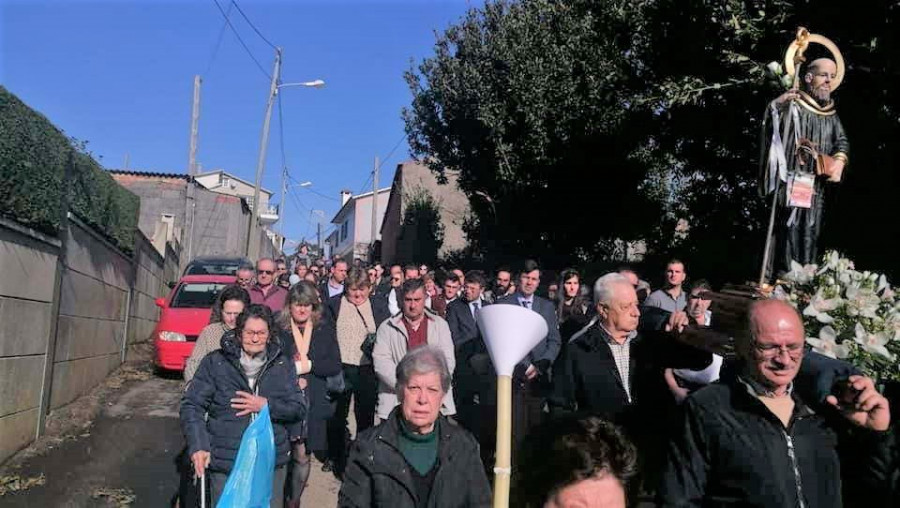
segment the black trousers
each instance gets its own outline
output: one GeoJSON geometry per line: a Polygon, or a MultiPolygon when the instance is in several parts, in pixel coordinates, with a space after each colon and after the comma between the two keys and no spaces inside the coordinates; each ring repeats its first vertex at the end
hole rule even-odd
{"type": "Polygon", "coordinates": [[[357,434],[373,426],[377,399],[377,391],[378,381],[372,364],[359,366],[347,364],[343,364],[343,369],[346,386],[346,391],[336,398],[337,405],[334,416],[327,423],[328,447],[328,455],[335,464],[338,472],[342,472],[349,452],[349,438],[348,419],[351,402],[354,398],[354,413],[357,434]]]}

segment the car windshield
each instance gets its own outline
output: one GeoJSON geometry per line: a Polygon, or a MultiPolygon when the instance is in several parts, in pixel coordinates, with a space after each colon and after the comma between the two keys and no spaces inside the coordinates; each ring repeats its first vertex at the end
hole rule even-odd
{"type": "Polygon", "coordinates": [[[234,275],[240,263],[236,261],[234,262],[229,262],[219,262],[201,263],[199,262],[191,263],[187,268],[184,275],[234,275]]]}
{"type": "Polygon", "coordinates": [[[227,284],[222,283],[185,283],[180,286],[173,298],[170,307],[175,308],[211,308],[218,294],[227,284]]]}

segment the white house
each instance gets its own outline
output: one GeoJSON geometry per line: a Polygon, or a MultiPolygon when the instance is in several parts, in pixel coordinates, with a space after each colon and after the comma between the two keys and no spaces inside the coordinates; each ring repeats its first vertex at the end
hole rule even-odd
{"type": "MultiPolygon", "coordinates": [[[[331,221],[335,226],[335,232],[326,239],[330,247],[331,256],[338,255],[347,260],[360,259],[368,259],[373,240],[372,233],[372,221],[373,191],[354,196],[348,191],[341,191],[341,198],[342,206],[331,221]]],[[[380,231],[387,207],[390,187],[379,189],[377,195],[376,222],[374,242],[380,239],[380,231]]]]}
{"type": "MultiPolygon", "coordinates": [[[[194,176],[195,181],[210,191],[222,194],[236,196],[243,198],[252,211],[254,205],[253,201],[255,188],[254,184],[221,170],[216,170],[198,174],[194,176]]],[[[261,187],[260,192],[261,209],[259,215],[261,225],[270,225],[278,221],[278,207],[270,207],[269,202],[273,193],[261,187]]]]}

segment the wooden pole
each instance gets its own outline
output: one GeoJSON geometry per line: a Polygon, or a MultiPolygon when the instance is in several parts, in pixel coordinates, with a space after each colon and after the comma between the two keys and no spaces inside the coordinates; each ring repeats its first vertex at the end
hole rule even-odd
{"type": "Polygon", "coordinates": [[[498,377],[497,396],[497,428],[494,479],[494,485],[493,508],[509,508],[509,503],[511,472],[512,410],[512,377],[507,375],[502,375],[498,377]]]}

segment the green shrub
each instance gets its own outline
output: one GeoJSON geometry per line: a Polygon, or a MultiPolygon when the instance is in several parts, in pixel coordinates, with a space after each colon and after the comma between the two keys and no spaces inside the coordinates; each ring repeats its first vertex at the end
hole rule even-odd
{"type": "Polygon", "coordinates": [[[71,211],[123,250],[132,252],[140,204],[139,198],[121,186],[89,155],[71,141],[45,117],[30,108],[5,88],[0,85],[0,214],[24,225],[54,236],[58,233],[66,164],[70,152],[74,153],[71,179],[65,190],[69,193],[71,211]]]}

